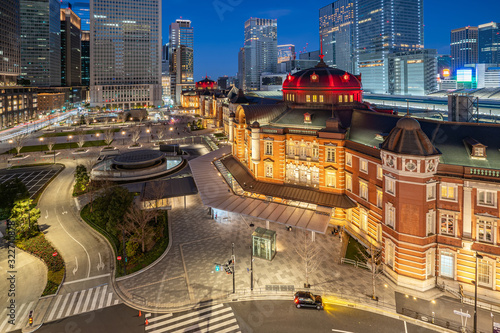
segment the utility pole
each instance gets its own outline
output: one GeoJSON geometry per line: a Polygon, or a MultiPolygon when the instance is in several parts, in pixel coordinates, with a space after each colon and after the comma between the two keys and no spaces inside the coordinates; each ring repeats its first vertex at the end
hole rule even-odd
{"type": "Polygon", "coordinates": [[[232,243],[232,266],[233,275],[232,273],[233,279],[233,295],[235,292],[235,262],[234,247],[234,243],[232,243]]]}
{"type": "Polygon", "coordinates": [[[253,280],[253,252],[252,245],[250,245],[251,255],[251,266],[250,271],[251,275],[250,273],[251,281],[250,281],[251,283],[251,291],[253,291],[253,285],[254,287],[253,280]]]}

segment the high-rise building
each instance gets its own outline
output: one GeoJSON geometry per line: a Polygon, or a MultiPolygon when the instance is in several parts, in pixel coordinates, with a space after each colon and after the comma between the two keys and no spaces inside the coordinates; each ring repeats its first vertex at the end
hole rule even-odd
{"type": "Polygon", "coordinates": [[[440,77],[441,79],[448,78],[451,76],[451,61],[452,59],[450,55],[438,55],[437,60],[437,73],[440,77]]]}
{"type": "Polygon", "coordinates": [[[228,83],[229,77],[227,76],[222,76],[224,77],[219,77],[217,80],[217,85],[221,90],[225,90],[229,87],[228,83]]]}
{"type": "Polygon", "coordinates": [[[260,87],[260,73],[267,72],[275,73],[277,69],[277,57],[278,53],[277,46],[277,19],[272,19],[251,18],[245,22],[245,79],[244,90],[258,90],[260,87]]]}
{"type": "Polygon", "coordinates": [[[397,95],[412,95],[423,96],[428,94],[437,90],[437,51],[434,49],[425,49],[421,50],[391,53],[388,57],[389,73],[389,93],[397,95]]]}
{"type": "Polygon", "coordinates": [[[0,52],[2,56],[0,59],[0,86],[15,86],[20,72],[21,57],[20,52],[20,7],[19,0],[2,0],[0,3],[0,52]]]}
{"type": "Polygon", "coordinates": [[[170,24],[169,32],[168,55],[170,78],[171,95],[174,103],[179,104],[181,100],[181,94],[183,90],[187,90],[194,89],[194,31],[190,20],[178,19],[175,22],[170,24]]]}
{"type": "Polygon", "coordinates": [[[168,63],[169,55],[169,44],[167,43],[162,46],[162,55],[161,66],[162,76],[168,74],[169,72],[169,61],[168,63]]]}
{"type": "Polygon", "coordinates": [[[319,9],[319,22],[320,36],[323,47],[324,60],[327,65],[353,73],[354,71],[353,47],[354,27],[354,4],[355,0],[338,0],[326,6],[319,9]]]}
{"type": "Polygon", "coordinates": [[[238,79],[238,83],[237,88],[241,89],[245,89],[245,49],[244,47],[240,48],[240,49],[238,53],[238,73],[237,75],[238,79]]]}
{"type": "Polygon", "coordinates": [[[490,22],[492,23],[483,24],[478,26],[478,63],[500,63],[500,23],[490,22]]]}
{"type": "Polygon", "coordinates": [[[143,106],[159,106],[162,102],[161,61],[161,0],[122,0],[118,6],[115,0],[91,0],[90,5],[92,14],[90,35],[91,65],[90,96],[92,106],[126,109],[143,106]]]}
{"type": "Polygon", "coordinates": [[[81,85],[81,20],[70,8],[60,9],[61,31],[61,86],[66,86],[81,85]]]}
{"type": "Polygon", "coordinates": [[[60,45],[61,41],[60,32],[60,6],[58,0],[20,0],[21,43],[21,77],[30,81],[31,86],[37,86],[41,87],[52,86],[60,86],[61,82],[61,56],[60,45]]]}
{"type": "Polygon", "coordinates": [[[461,28],[452,30],[451,35],[450,46],[452,61],[451,65],[452,75],[456,75],[456,70],[462,67],[466,64],[474,64],[478,62],[478,27],[472,27],[468,26],[461,28]]]}
{"type": "Polygon", "coordinates": [[[302,60],[311,60],[318,61],[320,60],[319,56],[320,54],[320,50],[315,50],[317,51],[304,52],[299,54],[299,59],[302,60]]]}
{"type": "Polygon", "coordinates": [[[295,59],[295,46],[292,44],[287,44],[283,45],[279,45],[277,46],[278,52],[278,56],[277,54],[278,59],[278,63],[280,63],[295,59]]]}
{"type": "Polygon", "coordinates": [[[354,5],[354,55],[355,61],[354,68],[356,73],[362,74],[364,90],[369,92],[388,93],[388,55],[392,53],[419,50],[424,48],[423,0],[408,1],[404,0],[355,0],[354,5]]]}
{"type": "Polygon", "coordinates": [[[81,82],[82,86],[90,86],[90,31],[82,31],[81,36],[81,82]]]}
{"type": "Polygon", "coordinates": [[[70,8],[81,20],[81,31],[90,31],[90,5],[89,0],[77,1],[70,1],[64,0],[60,2],[61,8],[70,8]]]}

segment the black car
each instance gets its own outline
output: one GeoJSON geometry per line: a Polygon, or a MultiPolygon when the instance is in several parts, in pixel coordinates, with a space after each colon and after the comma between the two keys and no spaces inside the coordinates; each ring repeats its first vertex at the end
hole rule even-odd
{"type": "Polygon", "coordinates": [[[323,309],[323,305],[322,298],[321,296],[312,294],[311,292],[303,291],[297,291],[294,296],[294,302],[297,308],[306,307],[313,307],[319,310],[323,309]]]}

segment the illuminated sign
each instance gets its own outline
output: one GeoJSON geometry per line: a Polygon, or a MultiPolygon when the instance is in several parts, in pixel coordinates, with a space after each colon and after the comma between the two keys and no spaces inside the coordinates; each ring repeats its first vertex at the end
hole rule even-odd
{"type": "Polygon", "coordinates": [[[472,69],[458,69],[457,72],[457,82],[472,82],[472,69]]]}
{"type": "Polygon", "coordinates": [[[450,70],[448,69],[443,69],[442,73],[443,77],[450,77],[450,70]]]}

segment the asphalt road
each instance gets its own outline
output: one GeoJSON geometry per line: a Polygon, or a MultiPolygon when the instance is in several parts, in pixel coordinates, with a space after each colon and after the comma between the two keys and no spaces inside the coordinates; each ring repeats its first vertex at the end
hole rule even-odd
{"type": "Polygon", "coordinates": [[[46,236],[55,246],[65,261],[67,270],[64,283],[73,286],[70,291],[92,287],[109,280],[106,275],[110,273],[110,250],[108,244],[96,236],[84,222],[80,220],[78,214],[72,194],[72,189],[76,162],[70,160],[65,163],[66,167],[46,189],[41,198],[38,206],[41,212],[39,224],[46,236]]]}
{"type": "Polygon", "coordinates": [[[169,332],[241,332],[245,333],[264,332],[282,333],[299,332],[375,333],[429,333],[434,331],[395,319],[355,309],[338,306],[327,305],[326,310],[318,311],[314,309],[296,309],[291,301],[247,301],[214,306],[210,311],[205,309],[184,312],[172,315],[166,314],[154,315],[147,317],[150,321],[147,330],[144,325],[145,313],[138,317],[138,311],[130,308],[122,304],[97,311],[67,318],[44,325],[36,332],[47,333],[57,333],[61,332],[82,333],[91,332],[96,333],[115,332],[132,333],[147,332],[151,333],[160,332],[164,333],[169,332]]]}

